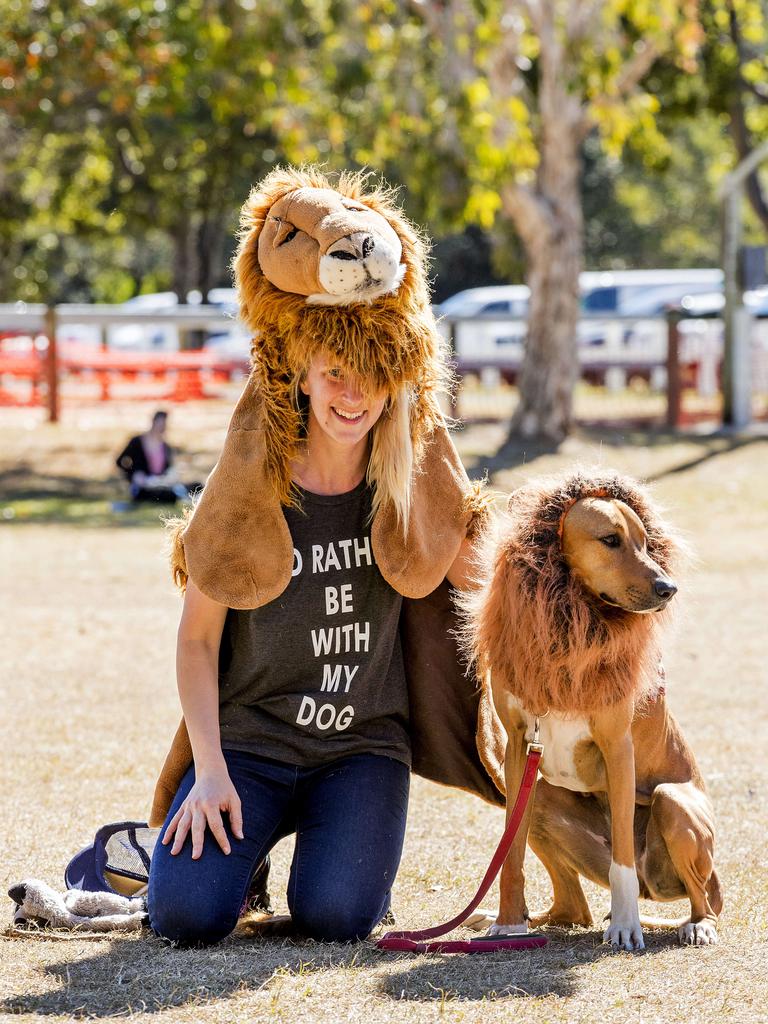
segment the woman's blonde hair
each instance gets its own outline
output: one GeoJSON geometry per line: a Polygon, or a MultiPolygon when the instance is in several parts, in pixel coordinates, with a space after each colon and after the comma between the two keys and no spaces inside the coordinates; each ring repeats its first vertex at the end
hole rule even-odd
{"type": "Polygon", "coordinates": [[[382,415],[372,429],[372,445],[366,476],[367,482],[373,486],[371,521],[375,516],[378,510],[389,501],[393,503],[403,535],[407,535],[409,520],[414,452],[411,434],[411,401],[410,388],[403,384],[393,398],[388,400],[382,415]]]}

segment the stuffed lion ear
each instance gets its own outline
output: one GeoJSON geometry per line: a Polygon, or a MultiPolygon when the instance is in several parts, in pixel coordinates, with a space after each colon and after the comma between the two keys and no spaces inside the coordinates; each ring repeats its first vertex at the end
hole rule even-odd
{"type": "Polygon", "coordinates": [[[213,600],[236,609],[255,608],[279,596],[290,581],[293,562],[293,547],[288,527],[269,477],[267,453],[268,438],[264,427],[263,404],[256,379],[251,377],[233,414],[223,449],[188,522],[176,528],[173,551],[173,569],[183,568],[199,589],[213,600]]]}
{"type": "Polygon", "coordinates": [[[292,223],[284,219],[269,217],[262,233],[267,243],[271,242],[272,249],[276,249],[293,238],[299,229],[295,227],[292,223]]]}

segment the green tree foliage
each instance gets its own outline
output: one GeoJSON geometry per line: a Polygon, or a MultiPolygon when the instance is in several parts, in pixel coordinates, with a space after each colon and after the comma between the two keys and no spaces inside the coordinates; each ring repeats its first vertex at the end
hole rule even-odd
{"type": "MultiPolygon", "coordinates": [[[[745,158],[768,137],[768,4],[763,0],[709,0],[702,6],[701,19],[705,33],[699,103],[720,116],[730,135],[735,153],[735,163],[745,158]]],[[[746,191],[753,211],[762,223],[763,232],[768,232],[768,200],[764,183],[765,175],[757,171],[748,178],[746,191]]]]}
{"type": "Polygon", "coordinates": [[[598,133],[604,152],[617,159],[626,143],[642,136],[647,148],[664,145],[656,124],[659,102],[642,84],[659,56],[673,52],[680,72],[690,72],[701,36],[693,2],[628,0],[550,0],[542,3],[531,0],[423,0],[411,7],[422,28],[421,51],[429,55],[443,105],[437,115],[431,89],[423,94],[422,120],[430,125],[434,151],[462,167],[467,190],[462,215],[489,228],[500,216],[513,224],[525,249],[531,302],[525,358],[521,373],[522,400],[514,427],[525,433],[561,438],[571,424],[571,396],[577,372],[576,321],[578,314],[578,275],[584,260],[584,225],[581,192],[582,146],[591,133],[598,133]]]}
{"type": "Polygon", "coordinates": [[[547,133],[548,44],[560,41],[562,106],[578,104],[586,260],[590,266],[713,264],[717,258],[717,210],[713,186],[734,160],[724,129],[729,129],[738,153],[738,99],[748,147],[766,133],[765,0],[702,0],[698,18],[687,4],[608,0],[535,5],[521,0],[448,0],[438,3],[397,0],[98,0],[4,0],[0,74],[0,292],[4,298],[119,300],[141,290],[205,288],[225,282],[239,207],[251,184],[278,160],[324,162],[333,167],[370,165],[404,186],[407,212],[445,242],[436,252],[441,294],[492,275],[481,238],[494,237],[496,272],[519,281],[525,261],[511,206],[536,200],[547,133]],[[542,11],[558,12],[542,50],[542,11]]]}
{"type": "MultiPolygon", "coordinates": [[[[586,228],[586,256],[589,267],[716,266],[720,261],[720,205],[716,189],[726,174],[767,137],[768,69],[766,62],[766,4],[712,0],[699,6],[701,38],[695,73],[681,75],[679,65],[667,55],[656,61],[644,84],[657,103],[656,138],[651,146],[644,135],[635,133],[618,160],[597,148],[592,137],[585,144],[584,204],[586,228]]],[[[765,244],[765,183],[768,167],[749,178],[744,214],[746,242],[765,244]]]]}
{"type": "MultiPolygon", "coordinates": [[[[23,237],[12,256],[13,263],[44,266],[32,274],[39,295],[57,290],[44,287],[45,247],[59,248],[65,238],[114,238],[115,271],[122,261],[139,279],[146,276],[145,252],[120,243],[125,235],[144,241],[159,232],[171,241],[173,255],[171,285],[181,294],[195,285],[204,291],[222,278],[238,209],[249,187],[277,158],[274,125],[282,107],[303,103],[309,84],[304,51],[311,43],[301,29],[310,25],[305,5],[268,0],[181,0],[94,0],[74,6],[64,0],[10,0],[6,28],[10,41],[0,68],[2,130],[19,140],[7,179],[2,183],[3,203],[20,188],[25,202],[15,222],[23,237]]],[[[85,272],[95,291],[101,291],[97,261],[85,272]]],[[[25,289],[29,297],[37,297],[33,284],[25,289]]],[[[64,275],[63,288],[78,275],[64,275]]]]}
{"type": "Polygon", "coordinates": [[[590,269],[620,269],[713,267],[719,264],[720,214],[716,191],[717,184],[731,167],[733,152],[718,117],[703,109],[697,118],[677,119],[662,127],[665,146],[651,153],[628,146],[619,160],[608,156],[594,137],[585,141],[582,191],[585,225],[585,265],[590,269]]]}

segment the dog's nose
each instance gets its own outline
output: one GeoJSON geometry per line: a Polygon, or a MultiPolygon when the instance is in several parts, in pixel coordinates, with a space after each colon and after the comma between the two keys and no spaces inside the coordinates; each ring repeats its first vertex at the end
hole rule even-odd
{"type": "Polygon", "coordinates": [[[678,589],[675,584],[669,580],[661,579],[657,579],[654,584],[654,591],[660,598],[669,599],[675,595],[678,589]]]}

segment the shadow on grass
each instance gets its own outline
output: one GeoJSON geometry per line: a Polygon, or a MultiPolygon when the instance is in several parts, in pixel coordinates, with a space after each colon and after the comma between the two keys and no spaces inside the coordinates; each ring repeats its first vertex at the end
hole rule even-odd
{"type": "Polygon", "coordinates": [[[487,456],[480,456],[467,460],[466,469],[469,476],[474,479],[486,473],[491,480],[496,473],[533,462],[544,455],[556,454],[559,449],[559,443],[545,439],[524,438],[514,435],[507,436],[495,453],[487,456]]]}
{"type": "MultiPolygon", "coordinates": [[[[181,506],[130,506],[120,480],[116,477],[94,478],[63,474],[44,475],[27,463],[21,463],[0,472],[0,524],[63,524],[86,527],[114,527],[157,526],[163,514],[174,513],[181,506]]],[[[768,434],[740,434],[724,431],[703,435],[676,433],[660,429],[601,429],[580,427],[573,438],[588,445],[601,445],[605,448],[633,446],[651,448],[669,447],[681,442],[698,447],[699,454],[646,477],[650,483],[689,470],[707,461],[753,444],[768,442],[768,434]]],[[[509,435],[493,454],[469,457],[465,462],[470,477],[477,478],[487,473],[491,479],[498,473],[536,462],[540,457],[556,454],[560,447],[557,443],[541,439],[526,439],[509,435]]]]}
{"type": "Polygon", "coordinates": [[[218,946],[199,950],[174,949],[155,937],[147,935],[139,939],[110,939],[108,949],[101,948],[93,954],[49,964],[42,970],[55,984],[49,991],[12,996],[0,1001],[0,1018],[5,1014],[65,1015],[75,1019],[97,1019],[142,1013],[160,1013],[172,1008],[206,1005],[232,996],[267,989],[270,994],[267,1000],[278,1007],[281,987],[288,981],[339,968],[362,969],[377,966],[381,956],[369,942],[349,945],[250,939],[231,939],[218,946]]]}
{"type": "Polygon", "coordinates": [[[126,502],[97,499],[71,499],[54,496],[9,500],[0,499],[0,525],[13,526],[54,524],[78,527],[110,527],[117,528],[161,526],[163,517],[177,514],[182,506],[144,504],[133,506],[126,502]]]}
{"type": "Polygon", "coordinates": [[[82,500],[108,499],[118,493],[119,485],[115,478],[104,479],[88,478],[64,474],[41,474],[25,463],[20,463],[11,469],[0,472],[0,501],[7,502],[56,497],[62,499],[82,500]]]}
{"type": "Polygon", "coordinates": [[[679,946],[675,932],[658,932],[645,935],[646,949],[641,953],[617,953],[602,943],[602,931],[570,933],[559,929],[548,929],[549,944],[543,948],[524,951],[465,956],[436,956],[428,959],[423,958],[411,966],[400,960],[396,969],[390,972],[381,986],[381,993],[399,1001],[445,1002],[494,1000],[504,998],[538,998],[550,995],[565,997],[573,995],[579,987],[578,969],[607,957],[622,956],[648,956],[679,946]]]}
{"type": "Polygon", "coordinates": [[[438,1003],[573,995],[579,987],[578,969],[609,956],[652,955],[678,946],[675,934],[655,933],[646,936],[647,950],[642,954],[615,954],[602,944],[600,932],[569,933],[550,929],[548,947],[527,951],[470,956],[403,957],[377,951],[371,942],[350,945],[264,940],[233,939],[216,947],[200,950],[176,950],[153,938],[109,940],[109,949],[47,965],[43,972],[56,983],[50,991],[11,996],[0,1002],[0,1013],[54,1015],[94,1019],[204,1005],[233,996],[263,991],[272,1007],[279,1010],[283,984],[335,969],[359,971],[377,969],[379,995],[397,1002],[409,1001],[438,1003]]]}
{"type": "Polygon", "coordinates": [[[707,443],[703,452],[695,457],[678,464],[658,473],[649,476],[648,481],[653,482],[694,468],[716,457],[759,443],[765,444],[768,440],[768,436],[757,436],[743,437],[718,434],[706,439],[707,443]]]}
{"type": "MultiPolygon", "coordinates": [[[[582,427],[577,430],[573,437],[587,444],[611,448],[628,447],[661,448],[683,443],[696,446],[701,452],[695,456],[647,477],[648,482],[653,482],[674,474],[685,472],[709,460],[749,446],[768,442],[768,433],[739,434],[724,430],[704,435],[680,433],[659,429],[641,429],[603,430],[582,427]]],[[[506,437],[495,453],[468,460],[466,469],[471,478],[486,472],[491,479],[495,474],[531,463],[543,456],[557,454],[561,445],[548,439],[526,438],[513,435],[506,437]]]]}

